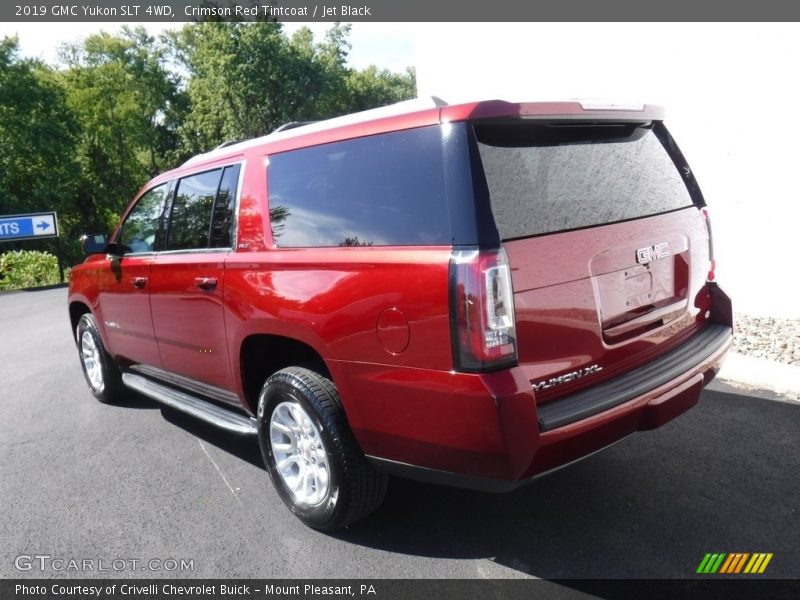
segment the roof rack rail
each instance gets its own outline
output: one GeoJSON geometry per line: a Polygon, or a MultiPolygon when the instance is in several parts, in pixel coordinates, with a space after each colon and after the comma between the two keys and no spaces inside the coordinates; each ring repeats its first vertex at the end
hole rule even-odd
{"type": "MultiPolygon", "coordinates": [[[[285,132],[294,129],[309,126],[308,132],[324,131],[328,129],[366,122],[370,120],[390,117],[418,111],[428,110],[450,105],[445,101],[437,96],[428,96],[403,101],[390,105],[319,121],[295,121],[283,124],[269,134],[241,142],[241,148],[246,149],[269,140],[273,134],[285,132]]],[[[214,150],[191,157],[183,165],[184,167],[210,160],[216,156],[215,152],[237,142],[229,141],[218,146],[214,150]]],[[[287,136],[301,135],[307,132],[300,132],[287,136]]]]}
{"type": "Polygon", "coordinates": [[[275,133],[292,129],[312,124],[318,121],[292,121],[284,124],[272,131],[272,133],[275,133]]]}
{"type": "Polygon", "coordinates": [[[221,149],[240,142],[243,140],[228,140],[224,142],[215,147],[213,150],[221,149]]]}

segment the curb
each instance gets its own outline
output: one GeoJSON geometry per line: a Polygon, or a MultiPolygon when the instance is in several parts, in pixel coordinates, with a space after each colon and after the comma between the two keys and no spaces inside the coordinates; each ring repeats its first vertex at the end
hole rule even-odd
{"type": "Polygon", "coordinates": [[[10,290],[0,290],[0,296],[4,295],[8,295],[21,293],[28,292],[45,291],[54,289],[65,288],[69,286],[69,282],[64,282],[66,283],[51,284],[43,286],[26,288],[21,288],[10,290]]]}
{"type": "Polygon", "coordinates": [[[718,382],[749,391],[760,390],[765,390],[778,395],[780,399],[800,402],[800,367],[732,352],[727,357],[720,371],[711,386],[718,382]]]}

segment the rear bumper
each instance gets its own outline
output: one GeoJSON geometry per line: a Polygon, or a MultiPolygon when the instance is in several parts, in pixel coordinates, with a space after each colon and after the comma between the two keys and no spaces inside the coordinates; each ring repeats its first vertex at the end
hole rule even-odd
{"type": "Polygon", "coordinates": [[[538,412],[540,430],[546,432],[584,419],[600,413],[634,399],[652,390],[681,378],[701,364],[716,351],[730,343],[731,335],[731,328],[723,325],[711,324],[674,350],[643,366],[628,372],[611,380],[541,406],[538,412]]]}
{"type": "Polygon", "coordinates": [[[586,457],[613,444],[638,431],[658,428],[695,405],[704,386],[715,377],[732,342],[732,329],[729,318],[718,319],[672,351],[643,366],[607,382],[547,404],[538,410],[530,383],[517,369],[479,375],[418,370],[391,373],[376,365],[374,373],[360,365],[360,381],[354,387],[374,400],[349,406],[347,389],[342,391],[353,430],[367,457],[379,468],[398,475],[431,482],[490,491],[510,491],[537,477],[586,457]]]}

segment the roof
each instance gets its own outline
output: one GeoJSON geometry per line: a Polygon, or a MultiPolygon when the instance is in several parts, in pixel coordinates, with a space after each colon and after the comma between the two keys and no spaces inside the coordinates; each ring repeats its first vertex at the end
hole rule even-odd
{"type": "Polygon", "coordinates": [[[642,121],[663,119],[664,111],[660,106],[640,104],[587,101],[513,103],[499,100],[490,100],[450,105],[436,97],[430,97],[405,101],[390,105],[274,132],[267,135],[212,150],[189,159],[180,168],[199,165],[243,153],[249,149],[269,143],[273,152],[341,139],[333,133],[352,127],[355,133],[346,137],[355,137],[392,130],[461,120],[508,117],[541,118],[550,117],[607,120],[629,120],[642,121]],[[307,138],[307,144],[299,143],[299,138],[307,138]]]}

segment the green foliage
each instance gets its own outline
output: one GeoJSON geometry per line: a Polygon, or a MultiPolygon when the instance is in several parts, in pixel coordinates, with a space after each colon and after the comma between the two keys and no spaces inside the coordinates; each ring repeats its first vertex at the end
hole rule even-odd
{"type": "MultiPolygon", "coordinates": [[[[72,264],[83,259],[78,239],[85,233],[111,232],[125,206],[144,183],[157,173],[175,167],[191,155],[211,149],[224,141],[261,136],[290,121],[319,120],[415,97],[415,75],[412,68],[397,74],[373,67],[358,71],[347,66],[350,26],[336,24],[318,44],[307,27],[287,38],[279,22],[264,21],[255,23],[208,22],[189,24],[156,40],[142,28],[123,27],[117,34],[100,33],[63,48],[58,67],[19,57],[17,38],[0,38],[0,215],[57,210],[66,263],[72,264]]],[[[38,240],[5,244],[4,249],[44,249],[52,246],[38,240]]]]}
{"type": "MultiPolygon", "coordinates": [[[[57,70],[36,61],[19,59],[16,38],[4,38],[0,44],[0,214],[9,214],[57,210],[66,261],[71,264],[83,259],[78,239],[84,233],[109,232],[116,223],[120,213],[140,186],[154,174],[174,165],[174,152],[178,145],[177,122],[186,106],[177,89],[179,79],[165,69],[165,59],[160,47],[144,30],[124,28],[118,36],[101,33],[62,50],[63,69],[57,70]]],[[[11,243],[11,248],[28,248],[40,246],[37,242],[11,243]]]]}
{"type": "Polygon", "coordinates": [[[193,153],[209,150],[223,141],[247,139],[267,134],[286,122],[317,120],[392,103],[415,97],[415,79],[413,71],[397,74],[371,67],[362,71],[351,70],[346,64],[350,46],[347,40],[350,29],[346,24],[331,27],[323,42],[315,44],[310,29],[301,27],[290,39],[283,35],[281,24],[273,22],[257,23],[206,22],[187,26],[169,37],[175,57],[191,75],[187,89],[190,109],[180,131],[183,145],[193,153]]]}
{"type": "Polygon", "coordinates": [[[40,251],[15,250],[0,254],[0,290],[9,290],[36,287],[60,283],[57,258],[51,254],[40,251]]]}
{"type": "Polygon", "coordinates": [[[64,91],[52,69],[37,61],[19,59],[16,38],[0,39],[0,215],[55,210],[59,212],[62,228],[74,221],[75,201],[78,186],[74,156],[79,125],[66,103],[64,91]]]}
{"type": "Polygon", "coordinates": [[[83,222],[102,229],[109,228],[137,190],[147,179],[171,166],[177,146],[177,125],[185,109],[185,102],[178,90],[178,77],[167,70],[164,48],[141,27],[134,29],[123,27],[119,35],[113,36],[105,32],[87,37],[82,43],[62,49],[62,60],[67,68],[61,73],[68,104],[82,125],[77,152],[81,178],[79,208],[83,222]]]}

